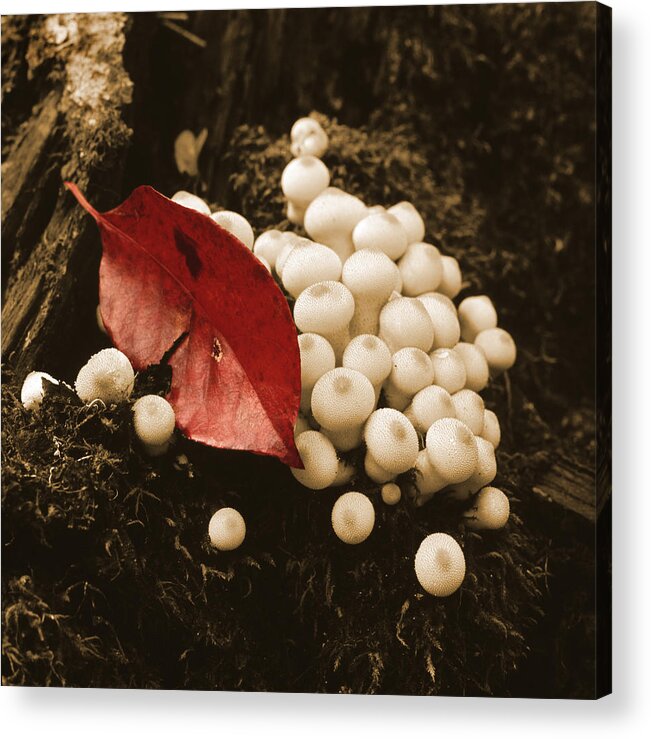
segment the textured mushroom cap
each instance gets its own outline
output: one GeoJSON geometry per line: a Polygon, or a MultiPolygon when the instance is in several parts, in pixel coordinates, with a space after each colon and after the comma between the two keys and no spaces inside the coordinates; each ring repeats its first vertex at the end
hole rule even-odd
{"type": "Polygon", "coordinates": [[[390,207],[387,211],[398,219],[407,234],[409,244],[422,241],[425,235],[425,225],[422,218],[413,204],[407,201],[402,201],[390,207]]]}
{"type": "Polygon", "coordinates": [[[449,491],[452,496],[458,499],[464,499],[469,497],[476,492],[493,481],[497,473],[497,467],[494,448],[491,443],[480,437],[475,437],[478,454],[478,460],[475,469],[468,479],[462,482],[451,486],[449,491]]]}
{"type": "Polygon", "coordinates": [[[280,253],[288,243],[284,233],[275,229],[271,229],[260,234],[254,243],[253,250],[254,254],[260,259],[265,259],[272,269],[275,269],[277,259],[280,253]]]}
{"type": "Polygon", "coordinates": [[[434,329],[433,348],[452,348],[458,343],[460,336],[460,327],[455,306],[450,299],[439,293],[431,292],[418,296],[418,300],[422,303],[431,319],[434,329]]]}
{"type": "Polygon", "coordinates": [[[402,293],[406,296],[417,296],[437,289],[442,277],[442,261],[440,251],[434,246],[424,242],[416,242],[410,244],[398,263],[403,285],[402,293]]]}
{"type": "Polygon", "coordinates": [[[343,367],[339,367],[324,374],[316,383],[312,392],[312,412],[315,419],[320,425],[335,431],[347,429],[352,426],[357,426],[363,424],[372,412],[375,404],[375,394],[372,384],[362,373],[343,367]]]}
{"type": "Polygon", "coordinates": [[[240,214],[232,211],[224,210],[212,214],[211,217],[216,223],[236,237],[249,249],[253,249],[255,239],[253,230],[247,219],[240,214]]]}
{"type": "Polygon", "coordinates": [[[386,302],[394,289],[399,272],[394,262],[383,252],[364,249],[355,252],[348,257],[343,266],[341,280],[351,292],[357,301],[370,301],[376,304],[386,302]]]}
{"type": "Polygon", "coordinates": [[[283,285],[290,295],[296,298],[308,287],[319,282],[332,281],[338,281],[341,275],[342,268],[341,261],[336,253],[325,245],[313,242],[303,242],[295,245],[286,258],[282,270],[282,279],[283,285]]]}
{"type": "Polygon", "coordinates": [[[282,279],[284,265],[289,255],[295,246],[303,244],[308,245],[314,243],[309,239],[299,236],[292,232],[287,231],[282,233],[284,243],[277,256],[275,263],[275,270],[278,276],[282,279]]]}
{"type": "Polygon", "coordinates": [[[447,390],[451,395],[464,388],[466,381],[466,373],[465,366],[461,358],[456,354],[455,350],[446,348],[436,350],[431,353],[430,357],[434,371],[434,378],[433,383],[442,387],[447,390]]]}
{"type": "Polygon", "coordinates": [[[370,334],[361,334],[350,341],[343,353],[342,365],[347,368],[355,370],[367,377],[373,386],[377,386],[384,382],[389,375],[393,366],[391,353],[385,343],[377,337],[370,334]]]}
{"type": "Polygon", "coordinates": [[[296,326],[303,332],[309,332],[328,335],[346,329],[355,311],[355,302],[351,293],[342,283],[334,281],[323,281],[310,286],[299,295],[294,306],[294,318],[296,326]]]}
{"type": "Polygon", "coordinates": [[[388,302],[381,310],[379,320],[379,335],[393,353],[404,347],[414,347],[428,352],[433,344],[434,330],[430,317],[422,303],[416,298],[399,297],[388,302]]]}
{"type": "Polygon", "coordinates": [[[245,522],[242,516],[236,509],[229,507],[224,507],[215,512],[210,520],[208,528],[210,541],[212,546],[221,551],[231,551],[239,547],[244,540],[246,533],[246,527],[245,522]]]}
{"type": "Polygon", "coordinates": [[[456,418],[456,412],[450,395],[445,389],[435,385],[430,385],[416,393],[405,413],[418,432],[424,435],[434,422],[442,418],[456,418]]]}
{"type": "Polygon", "coordinates": [[[491,443],[496,450],[501,442],[501,431],[499,421],[495,413],[491,410],[485,409],[484,416],[484,424],[480,436],[491,443]]]}
{"type": "Polygon", "coordinates": [[[509,518],[510,512],[510,505],[508,497],[500,490],[494,487],[484,487],[477,495],[472,508],[464,513],[466,525],[472,529],[487,529],[492,530],[499,529],[505,526],[509,518]]]}
{"type": "Polygon", "coordinates": [[[498,373],[510,369],[515,362],[517,354],[515,342],[509,333],[503,329],[499,328],[491,328],[480,332],[475,339],[475,345],[482,349],[486,357],[490,369],[492,373],[498,373]]]}
{"type": "Polygon", "coordinates": [[[320,335],[312,333],[305,333],[298,336],[301,368],[301,384],[303,388],[310,388],[327,372],[335,368],[335,354],[329,342],[320,335]]]}
{"type": "Polygon", "coordinates": [[[366,207],[360,199],[334,187],[328,187],[313,200],[306,209],[304,221],[305,230],[311,238],[332,248],[339,256],[343,263],[354,250],[352,238],[353,230],[357,224],[366,214],[366,207]]]}
{"type": "Polygon", "coordinates": [[[47,373],[38,371],[32,371],[26,376],[21,389],[20,399],[26,410],[33,411],[39,408],[43,400],[45,392],[43,381],[49,382],[57,386],[60,382],[47,373]]]}
{"type": "Polygon", "coordinates": [[[455,410],[456,418],[461,421],[476,435],[480,434],[483,428],[485,407],[483,399],[474,391],[467,389],[463,389],[452,395],[451,397],[455,410]]]}
{"type": "Polygon", "coordinates": [[[439,597],[447,597],[456,591],[461,585],[464,579],[466,570],[465,558],[462,550],[458,543],[450,536],[444,533],[435,533],[426,537],[420,545],[415,557],[414,565],[417,578],[422,588],[430,594],[439,597]]]}
{"type": "Polygon", "coordinates": [[[387,212],[375,212],[361,219],[354,229],[352,239],[356,250],[380,251],[393,260],[399,259],[405,252],[409,243],[407,234],[400,222],[395,216],[387,212]]]}
{"type": "Polygon", "coordinates": [[[461,342],[454,345],[454,350],[463,362],[466,372],[466,380],[465,387],[478,393],[487,386],[489,378],[489,367],[485,356],[482,350],[474,344],[461,342]]]}
{"type": "Polygon", "coordinates": [[[174,410],[168,401],[158,395],[146,395],[137,400],[133,407],[133,421],[136,434],[140,441],[151,446],[160,446],[169,440],[173,433],[175,425],[175,414],[174,410]]]}
{"type": "Polygon", "coordinates": [[[441,281],[438,287],[439,292],[451,299],[457,296],[461,289],[462,285],[462,276],[458,261],[454,257],[445,255],[442,258],[442,276],[441,281]]]}
{"type": "Polygon", "coordinates": [[[405,347],[392,355],[392,368],[388,380],[391,385],[402,394],[412,396],[416,393],[432,383],[434,373],[431,361],[426,352],[413,347],[405,347]]]}
{"type": "Polygon", "coordinates": [[[451,484],[461,483],[469,478],[476,469],[479,457],[476,439],[474,435],[467,426],[457,419],[444,418],[434,422],[427,432],[426,439],[426,449],[432,465],[437,472],[451,484]]]}
{"type": "Polygon", "coordinates": [[[177,192],[172,196],[171,200],[183,206],[197,211],[206,215],[210,215],[210,208],[201,198],[191,193],[182,190],[177,192]]]}
{"type": "Polygon", "coordinates": [[[336,478],[338,470],[338,462],[336,450],[328,438],[318,431],[305,431],[296,437],[295,443],[304,466],[303,470],[296,468],[291,468],[292,475],[304,486],[314,490],[319,490],[329,487],[336,478]]]}
{"type": "Polygon", "coordinates": [[[381,496],[384,503],[388,505],[396,505],[401,499],[402,495],[400,487],[395,483],[385,483],[381,489],[381,496]]]}
{"type": "Polygon", "coordinates": [[[339,497],[332,508],[331,520],[334,532],[341,541],[348,544],[359,544],[368,538],[373,529],[375,521],[375,514],[373,505],[368,497],[358,492],[348,492],[339,497]]]}
{"type": "Polygon", "coordinates": [[[373,412],[366,423],[364,431],[364,438],[368,452],[376,463],[382,468],[395,475],[405,472],[414,466],[418,453],[418,436],[413,426],[403,413],[391,408],[382,408],[373,412]]]}
{"type": "Polygon", "coordinates": [[[281,178],[281,187],[285,196],[296,205],[304,208],[328,186],[330,181],[330,173],[325,164],[319,159],[313,156],[302,156],[289,162],[283,171],[281,178]]]}
{"type": "Polygon", "coordinates": [[[132,392],[134,383],[134,373],[129,359],[121,352],[114,348],[107,348],[93,355],[79,372],[75,382],[75,389],[80,399],[85,403],[89,403],[95,400],[100,400],[107,404],[120,402],[126,400],[132,392]]]}
{"type": "Polygon", "coordinates": [[[483,330],[496,327],[498,319],[494,305],[488,296],[484,295],[468,297],[461,301],[458,308],[458,315],[461,327],[461,336],[465,342],[473,342],[478,334],[483,330]]]}

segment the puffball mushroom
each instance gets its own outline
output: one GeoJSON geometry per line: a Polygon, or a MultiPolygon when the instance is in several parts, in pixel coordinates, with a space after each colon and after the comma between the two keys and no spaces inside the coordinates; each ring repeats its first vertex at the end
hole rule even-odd
{"type": "Polygon", "coordinates": [[[421,505],[426,502],[436,493],[444,489],[448,483],[447,479],[433,466],[426,449],[419,451],[414,467],[416,473],[415,480],[415,484],[417,495],[417,500],[421,505]]]}
{"type": "Polygon", "coordinates": [[[482,390],[487,386],[489,379],[489,369],[485,354],[480,348],[473,344],[463,342],[459,342],[454,347],[454,351],[462,359],[466,372],[466,379],[465,388],[478,392],[482,390]]]}
{"type": "Polygon", "coordinates": [[[344,263],[341,275],[341,281],[349,289],[355,300],[355,310],[350,326],[350,332],[353,337],[361,334],[377,334],[378,330],[380,311],[391,295],[399,278],[399,270],[387,255],[382,252],[364,249],[354,252],[344,263]]]}
{"type": "Polygon", "coordinates": [[[328,169],[319,158],[307,155],[294,159],[284,169],[281,178],[281,188],[288,201],[296,207],[304,212],[308,205],[330,184],[330,174],[328,169]]]}
{"type": "MultiPolygon", "coordinates": [[[[389,408],[382,408],[373,412],[368,419],[364,428],[364,439],[367,449],[367,460],[370,458],[369,467],[377,466],[389,475],[384,479],[374,479],[383,476],[378,473],[371,478],[378,482],[383,483],[410,469],[414,464],[418,455],[418,437],[416,431],[410,421],[399,411],[389,408]]],[[[364,462],[368,473],[367,461],[364,462]]]]}
{"type": "Polygon", "coordinates": [[[402,411],[407,407],[416,393],[432,383],[434,372],[430,358],[424,351],[413,347],[406,347],[397,351],[392,358],[392,370],[384,385],[385,398],[389,407],[402,411]]]}
{"type": "Polygon", "coordinates": [[[306,209],[304,220],[304,227],[308,234],[313,240],[326,245],[333,249],[338,255],[342,263],[353,253],[354,247],[352,238],[353,230],[366,214],[367,210],[363,202],[358,198],[334,187],[328,187],[315,198],[306,209]]]}
{"type": "Polygon", "coordinates": [[[253,250],[254,254],[260,259],[265,259],[272,269],[275,269],[278,256],[283,249],[288,244],[284,233],[276,229],[271,230],[264,232],[258,236],[254,243],[253,250]]]}
{"type": "Polygon", "coordinates": [[[484,529],[495,530],[505,527],[510,515],[510,505],[508,497],[498,488],[488,486],[481,489],[473,502],[473,506],[463,514],[467,528],[478,530],[484,529]]]}
{"type": "Polygon", "coordinates": [[[385,304],[380,313],[379,320],[379,336],[387,345],[390,351],[395,354],[399,350],[405,347],[414,347],[427,352],[431,348],[434,335],[434,329],[430,317],[422,303],[417,298],[398,297],[385,304]]]}
{"type": "Polygon", "coordinates": [[[47,373],[38,371],[32,371],[26,376],[21,389],[20,400],[27,411],[35,411],[41,406],[45,393],[44,381],[57,386],[60,382],[47,373]]]}
{"type": "Polygon", "coordinates": [[[303,413],[308,414],[310,409],[312,390],[317,380],[329,371],[335,369],[335,354],[329,342],[320,335],[312,333],[305,333],[298,336],[301,370],[301,399],[300,408],[303,413]]]}
{"type": "Polygon", "coordinates": [[[434,533],[426,537],[420,545],[415,557],[414,565],[417,578],[422,588],[428,593],[437,597],[447,597],[454,593],[461,585],[465,577],[466,567],[464,554],[458,543],[450,535],[443,533],[434,533]]]}
{"type": "Polygon", "coordinates": [[[435,471],[450,484],[458,484],[468,479],[476,469],[479,457],[477,443],[474,435],[467,426],[457,419],[444,418],[436,421],[431,425],[426,435],[426,449],[431,463],[435,471]]]}
{"type": "Polygon", "coordinates": [[[326,133],[318,121],[310,117],[304,117],[297,120],[293,125],[290,134],[291,143],[290,148],[292,154],[297,157],[304,155],[311,155],[317,157],[322,157],[327,150],[329,141],[326,133]]]}
{"type": "Polygon", "coordinates": [[[458,314],[461,327],[461,336],[465,342],[473,342],[478,334],[485,329],[496,328],[498,319],[494,305],[488,296],[484,295],[468,297],[461,301],[458,308],[458,314]]]}
{"type": "Polygon", "coordinates": [[[156,447],[166,444],[172,435],[175,427],[175,414],[174,410],[168,401],[158,395],[145,395],[135,402],[133,408],[133,420],[135,432],[138,438],[143,444],[156,447]]]}
{"type": "Polygon", "coordinates": [[[300,331],[319,334],[328,340],[334,351],[337,364],[341,362],[343,352],[350,340],[349,325],[355,311],[355,301],[350,291],[342,283],[334,281],[324,281],[315,284],[302,291],[296,300],[294,307],[294,321],[300,331]]]}
{"type": "Polygon", "coordinates": [[[433,349],[444,348],[453,348],[458,343],[460,336],[460,327],[456,309],[451,300],[440,293],[434,292],[429,292],[418,296],[418,300],[422,303],[431,319],[434,329],[433,349]]]}
{"type": "Polygon", "coordinates": [[[423,241],[425,234],[425,226],[422,218],[413,204],[407,201],[402,201],[390,207],[387,211],[396,217],[399,221],[407,234],[409,244],[423,241]]]}
{"type": "Polygon", "coordinates": [[[433,383],[447,390],[451,395],[463,389],[466,383],[466,375],[465,366],[463,362],[453,349],[437,349],[430,354],[430,357],[434,371],[434,376],[433,383]]]}
{"type": "Polygon", "coordinates": [[[201,198],[191,193],[182,190],[177,192],[172,196],[171,200],[185,207],[189,208],[206,215],[210,215],[210,208],[201,198]]]}
{"type": "Polygon", "coordinates": [[[236,509],[229,507],[224,507],[215,512],[210,520],[208,529],[211,545],[215,548],[221,551],[231,551],[238,548],[242,543],[246,535],[246,525],[242,516],[236,509]]]}
{"type": "Polygon", "coordinates": [[[385,343],[376,336],[368,334],[360,334],[351,340],[344,351],[342,359],[342,366],[360,372],[369,379],[374,389],[375,395],[375,404],[377,404],[382,385],[389,375],[393,366],[391,353],[385,343]]]}
{"type": "Polygon", "coordinates": [[[442,275],[442,261],[440,251],[434,246],[424,242],[416,242],[410,244],[398,263],[403,285],[402,292],[405,296],[413,297],[436,290],[440,283],[442,275]]]}
{"type": "Polygon", "coordinates": [[[455,298],[461,290],[462,284],[462,276],[458,261],[453,257],[445,254],[442,258],[442,275],[440,283],[437,291],[451,299],[455,298]]]}
{"type": "Polygon", "coordinates": [[[249,249],[253,249],[255,239],[253,230],[248,220],[241,215],[233,211],[224,210],[212,213],[211,218],[219,225],[237,238],[249,249]]]}
{"type": "Polygon", "coordinates": [[[497,469],[494,446],[491,443],[480,437],[474,437],[477,445],[478,457],[477,466],[468,479],[449,488],[449,492],[452,497],[462,500],[468,498],[479,490],[493,481],[497,473],[497,469]]]}
{"type": "Polygon", "coordinates": [[[75,382],[75,388],[78,396],[85,403],[90,403],[95,400],[100,400],[107,404],[118,403],[127,399],[132,392],[135,378],[132,366],[126,355],[114,348],[108,348],[102,350],[91,357],[87,363],[80,369],[75,382]]]}
{"type": "Polygon", "coordinates": [[[383,485],[381,489],[381,498],[386,505],[396,505],[401,499],[402,495],[400,487],[396,484],[391,482],[383,485]]]}
{"type": "Polygon", "coordinates": [[[365,541],[370,535],[374,527],[375,515],[373,504],[368,497],[358,492],[347,492],[338,498],[333,507],[331,517],[332,527],[337,537],[344,543],[354,545],[365,541]]]}
{"type": "Polygon", "coordinates": [[[338,471],[338,462],[336,450],[328,438],[318,431],[305,431],[296,437],[295,441],[299,454],[304,465],[304,469],[290,468],[293,475],[304,487],[315,490],[319,490],[329,487],[335,481],[338,471]]]}
{"type": "Polygon", "coordinates": [[[475,345],[482,349],[486,357],[491,374],[496,375],[511,368],[515,362],[517,354],[515,342],[509,333],[503,329],[499,328],[490,328],[482,331],[478,334],[474,341],[475,345]]]}
{"type": "Polygon", "coordinates": [[[358,222],[353,231],[352,236],[353,243],[356,250],[367,250],[384,252],[392,261],[399,259],[406,251],[409,243],[407,234],[400,222],[395,216],[387,212],[375,212],[365,216],[358,222]]]}
{"type": "Polygon", "coordinates": [[[333,250],[322,244],[307,241],[298,243],[289,252],[282,269],[282,284],[292,297],[297,298],[303,290],[318,282],[333,281],[338,281],[341,275],[342,267],[340,259],[333,250]]]}
{"type": "Polygon", "coordinates": [[[424,435],[434,422],[442,418],[456,418],[456,412],[450,394],[443,388],[436,385],[431,385],[422,389],[414,395],[410,404],[404,412],[406,416],[412,423],[417,431],[424,435]]]}
{"type": "Polygon", "coordinates": [[[456,418],[463,422],[475,435],[479,435],[483,429],[485,405],[483,399],[474,391],[467,389],[462,389],[451,396],[452,403],[455,409],[456,418]]]}
{"type": "Polygon", "coordinates": [[[496,450],[501,442],[501,431],[499,421],[495,413],[489,409],[485,409],[484,416],[484,424],[480,436],[491,443],[496,450]]]}

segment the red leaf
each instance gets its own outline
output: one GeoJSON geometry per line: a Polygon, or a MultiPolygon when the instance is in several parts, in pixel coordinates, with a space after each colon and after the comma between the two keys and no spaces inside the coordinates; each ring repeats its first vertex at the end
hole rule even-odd
{"type": "Polygon", "coordinates": [[[169,400],[175,410],[178,428],[188,437],[214,447],[245,450],[278,457],[288,465],[303,467],[292,434],[300,400],[300,361],[296,331],[287,302],[268,271],[241,242],[207,216],[177,204],[146,185],[136,189],[122,205],[105,213],[96,212],[73,183],[65,183],[80,203],[96,219],[104,246],[100,270],[100,306],[103,322],[115,346],[127,355],[137,370],[159,362],[179,338],[185,335],[168,360],[173,372],[169,400]]]}

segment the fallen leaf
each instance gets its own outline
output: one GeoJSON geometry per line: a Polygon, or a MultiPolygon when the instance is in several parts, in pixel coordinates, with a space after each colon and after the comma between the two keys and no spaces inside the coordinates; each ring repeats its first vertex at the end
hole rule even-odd
{"type": "Polygon", "coordinates": [[[290,466],[303,468],[294,440],[293,430],[300,402],[300,361],[296,330],[287,302],[269,272],[241,242],[207,216],[173,202],[149,186],[138,187],[119,207],[102,214],[95,210],[73,183],[64,183],[98,224],[104,249],[100,267],[100,310],[104,325],[115,346],[128,356],[136,370],[157,363],[172,349],[168,362],[173,371],[169,400],[175,410],[178,428],[189,438],[214,447],[244,450],[277,457],[290,466]]]}

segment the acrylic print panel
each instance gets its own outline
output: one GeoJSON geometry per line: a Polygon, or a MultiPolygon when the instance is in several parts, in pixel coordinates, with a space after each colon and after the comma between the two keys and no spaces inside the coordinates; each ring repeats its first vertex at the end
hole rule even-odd
{"type": "Polygon", "coordinates": [[[610,430],[610,10],[593,3],[3,16],[2,347],[3,685],[523,697],[594,698],[609,692],[610,430]]]}

